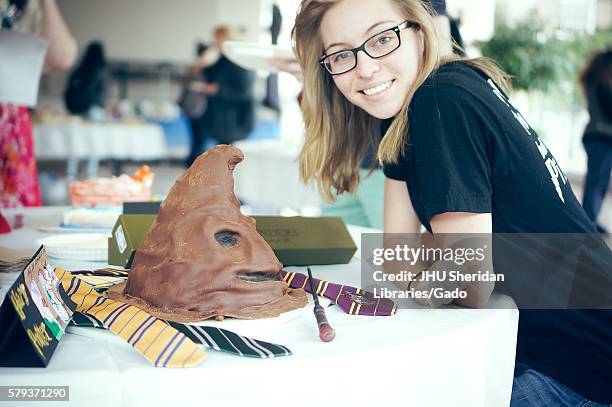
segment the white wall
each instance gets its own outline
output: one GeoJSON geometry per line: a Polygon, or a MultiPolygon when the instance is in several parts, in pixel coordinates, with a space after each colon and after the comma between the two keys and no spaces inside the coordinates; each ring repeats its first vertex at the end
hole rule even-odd
{"type": "Polygon", "coordinates": [[[610,10],[610,0],[523,0],[519,1],[511,0],[497,0],[497,4],[500,12],[510,21],[517,21],[522,20],[534,13],[538,15],[553,28],[560,27],[573,30],[582,31],[593,32],[597,26],[604,28],[606,22],[604,18],[599,18],[598,14],[606,12],[606,8],[610,10]]]}
{"type": "Polygon", "coordinates": [[[474,41],[486,41],[492,37],[494,30],[494,25],[495,9],[496,4],[495,0],[447,0],[447,11],[450,16],[462,19],[460,28],[463,39],[466,44],[470,44],[474,41]]]}
{"type": "Polygon", "coordinates": [[[166,61],[184,63],[191,61],[193,56],[195,43],[199,40],[211,40],[213,27],[219,24],[228,24],[245,29],[244,40],[255,41],[259,30],[260,0],[181,0],[174,2],[159,0],[57,0],[66,21],[77,40],[81,51],[91,40],[100,39],[104,42],[109,59],[128,59],[134,61],[166,61]]]}

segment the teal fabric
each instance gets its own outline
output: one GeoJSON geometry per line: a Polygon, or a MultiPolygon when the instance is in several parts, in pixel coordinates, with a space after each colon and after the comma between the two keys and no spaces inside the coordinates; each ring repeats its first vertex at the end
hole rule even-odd
{"type": "Polygon", "coordinates": [[[384,176],[383,171],[379,169],[375,170],[368,176],[369,170],[363,168],[360,172],[360,184],[354,194],[343,194],[336,197],[336,201],[332,204],[326,203],[322,204],[322,216],[337,216],[342,218],[346,224],[383,229],[384,191],[384,176]]]}

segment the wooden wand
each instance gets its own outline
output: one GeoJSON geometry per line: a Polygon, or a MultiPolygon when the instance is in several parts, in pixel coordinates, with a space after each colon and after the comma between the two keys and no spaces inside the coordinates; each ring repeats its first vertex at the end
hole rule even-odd
{"type": "Polygon", "coordinates": [[[320,339],[324,342],[328,342],[332,341],[335,337],[335,331],[329,324],[326,317],[324,309],[319,303],[317,294],[314,287],[313,280],[310,267],[307,267],[309,282],[315,305],[314,308],[314,314],[316,318],[319,330],[319,335],[320,339]]]}

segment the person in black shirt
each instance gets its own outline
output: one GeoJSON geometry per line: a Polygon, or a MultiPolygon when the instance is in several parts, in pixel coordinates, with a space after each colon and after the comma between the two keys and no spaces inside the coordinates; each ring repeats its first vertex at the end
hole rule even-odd
{"type": "Polygon", "coordinates": [[[219,59],[213,64],[204,68],[204,75],[207,81],[206,89],[209,96],[207,108],[202,119],[202,125],[208,136],[212,137],[219,143],[231,143],[245,138],[255,127],[255,102],[254,93],[255,75],[253,71],[246,70],[229,60],[223,53],[222,47],[224,42],[233,39],[232,30],[226,26],[220,26],[215,29],[215,46],[221,53],[219,59]]]}
{"type": "MultiPolygon", "coordinates": [[[[580,76],[580,80],[587,103],[590,119],[583,136],[583,142],[588,158],[588,164],[583,196],[583,206],[588,216],[596,222],[609,186],[612,167],[612,47],[594,54],[580,76]]],[[[604,233],[608,232],[604,226],[597,224],[598,230],[604,233]]]]}
{"type": "MultiPolygon", "coordinates": [[[[433,235],[445,233],[547,233],[589,235],[597,231],[573,194],[569,183],[552,154],[507,97],[508,81],[504,73],[488,60],[441,55],[432,19],[420,0],[303,1],[293,31],[296,55],[303,70],[304,88],[302,103],[305,125],[305,143],[299,159],[303,181],[315,180],[323,195],[331,201],[334,192],[353,192],[359,180],[359,164],[376,140],[376,129],[382,125],[384,137],[377,150],[377,158],[385,167],[385,232],[418,233],[422,225],[433,235]]],[[[516,363],[511,406],[570,405],[594,405],[612,402],[612,312],[609,308],[612,267],[612,254],[601,238],[595,235],[591,248],[575,254],[576,264],[587,265],[599,280],[594,290],[604,295],[606,309],[520,309],[516,363]]],[[[510,277],[530,277],[515,266],[543,259],[544,253],[524,253],[515,252],[515,263],[493,256],[494,267],[510,277]]],[[[485,306],[493,286],[478,283],[471,286],[466,300],[456,302],[468,306],[485,306]]],[[[519,308],[528,301],[514,283],[496,287],[513,295],[519,308]]],[[[553,279],[559,272],[555,266],[542,272],[553,279]]],[[[572,290],[570,300],[584,304],[585,297],[575,298],[572,290]]]]}
{"type": "Polygon", "coordinates": [[[235,37],[232,29],[228,26],[219,26],[214,31],[214,44],[206,53],[202,61],[203,68],[200,75],[207,81],[192,81],[189,86],[189,90],[207,95],[207,106],[201,117],[195,119],[194,132],[197,136],[193,142],[191,152],[186,161],[186,167],[190,166],[200,153],[204,151],[207,139],[214,139],[217,143],[228,144],[245,139],[255,126],[255,99],[254,94],[255,72],[244,69],[231,61],[223,54],[223,43],[235,37]],[[218,57],[213,63],[209,61],[216,53],[218,57]]]}

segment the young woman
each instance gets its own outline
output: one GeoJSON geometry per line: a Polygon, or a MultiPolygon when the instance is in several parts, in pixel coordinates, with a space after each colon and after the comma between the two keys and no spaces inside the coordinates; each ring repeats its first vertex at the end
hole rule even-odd
{"type": "MultiPolygon", "coordinates": [[[[294,28],[295,52],[303,71],[304,87],[302,103],[306,132],[300,163],[303,179],[307,182],[315,179],[322,194],[331,200],[334,193],[353,192],[359,181],[359,165],[369,147],[376,146],[381,127],[384,135],[376,154],[385,171],[385,232],[418,233],[422,224],[431,233],[591,233],[596,231],[573,194],[568,181],[547,149],[504,93],[508,86],[507,76],[492,63],[483,59],[462,59],[456,56],[441,56],[431,15],[420,0],[303,0],[294,28]]],[[[512,406],[555,405],[581,406],[591,402],[608,403],[612,401],[611,379],[612,365],[612,315],[609,309],[596,310],[521,310],[520,315],[515,376],[512,398],[512,406]]],[[[606,246],[596,268],[602,269],[604,283],[609,285],[612,256],[606,246]]],[[[470,294],[487,298],[491,287],[483,285],[470,294]]]]}

